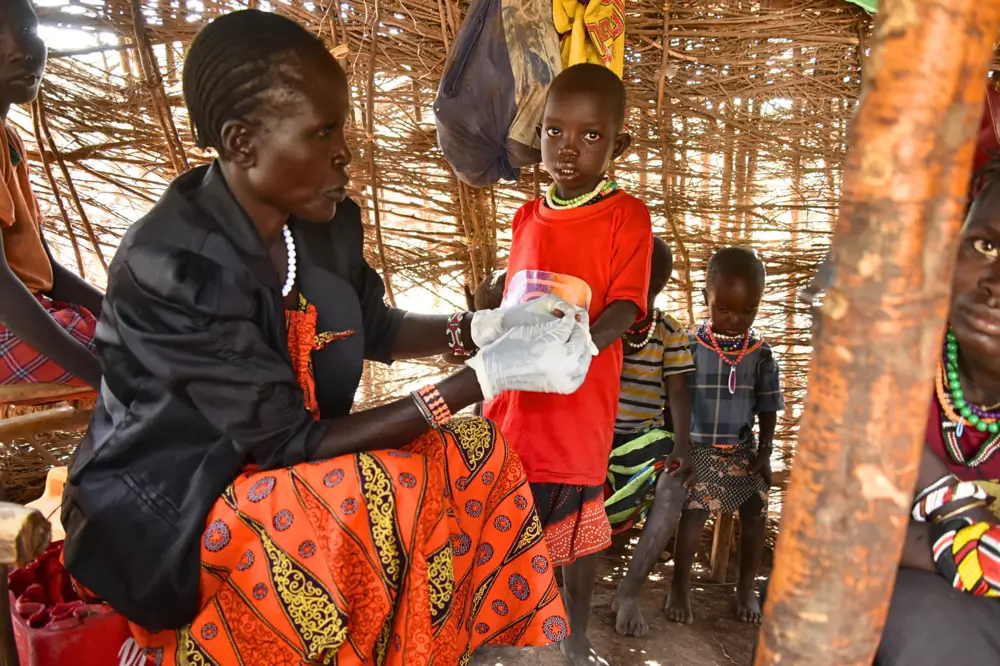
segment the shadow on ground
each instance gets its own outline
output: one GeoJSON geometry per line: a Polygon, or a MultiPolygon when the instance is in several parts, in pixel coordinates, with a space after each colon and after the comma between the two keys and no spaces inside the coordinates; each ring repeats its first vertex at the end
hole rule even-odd
{"type": "MultiPolygon", "coordinates": [[[[696,581],[693,595],[694,625],[684,626],[669,622],[662,611],[672,573],[672,562],[661,560],[643,589],[640,601],[643,612],[650,626],[650,633],[643,639],[621,637],[614,631],[614,618],[610,606],[615,589],[626,568],[632,544],[638,538],[638,531],[619,536],[613,547],[602,555],[600,578],[594,598],[590,632],[595,649],[613,666],[748,666],[757,631],[735,619],[733,597],[737,571],[732,565],[725,585],[696,581]]],[[[474,655],[469,666],[565,666],[565,662],[556,647],[526,649],[500,648],[474,655]]],[[[704,549],[696,564],[695,578],[700,574],[707,578],[707,560],[704,549]]]]}

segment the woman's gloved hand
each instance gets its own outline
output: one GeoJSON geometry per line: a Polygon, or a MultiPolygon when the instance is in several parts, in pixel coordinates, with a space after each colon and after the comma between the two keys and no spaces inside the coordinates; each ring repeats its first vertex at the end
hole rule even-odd
{"type": "Polygon", "coordinates": [[[517,327],[536,327],[556,321],[559,317],[569,317],[583,324],[585,328],[589,327],[588,313],[583,309],[573,305],[552,294],[548,294],[531,301],[497,309],[477,311],[473,313],[471,324],[472,341],[477,347],[482,348],[497,340],[506,332],[517,327]]]}
{"type": "Polygon", "coordinates": [[[583,383],[596,350],[587,326],[572,316],[564,316],[539,325],[512,328],[491,343],[481,348],[478,354],[465,362],[476,372],[485,400],[490,400],[500,393],[509,390],[567,394],[575,392],[583,383]]]}

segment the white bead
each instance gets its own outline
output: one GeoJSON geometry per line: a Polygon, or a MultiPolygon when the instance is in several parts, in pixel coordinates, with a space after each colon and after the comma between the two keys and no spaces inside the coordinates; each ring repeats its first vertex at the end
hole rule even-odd
{"type": "Polygon", "coordinates": [[[295,285],[297,268],[296,263],[296,250],[292,233],[287,225],[282,229],[286,247],[287,263],[287,270],[286,281],[282,289],[282,296],[287,297],[292,291],[295,285]]]}

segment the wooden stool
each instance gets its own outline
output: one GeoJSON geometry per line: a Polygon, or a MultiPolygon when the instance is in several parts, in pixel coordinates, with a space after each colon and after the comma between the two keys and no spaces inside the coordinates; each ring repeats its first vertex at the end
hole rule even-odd
{"type": "MultiPolygon", "coordinates": [[[[715,583],[725,583],[734,533],[735,517],[733,513],[719,515],[715,521],[710,562],[710,580],[715,583]]],[[[772,488],[782,488],[787,481],[788,469],[773,473],[772,488]]]]}

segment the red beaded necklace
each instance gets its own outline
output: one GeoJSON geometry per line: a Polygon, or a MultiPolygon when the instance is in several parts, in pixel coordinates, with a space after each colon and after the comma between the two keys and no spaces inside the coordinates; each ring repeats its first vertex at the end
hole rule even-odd
{"type": "Polygon", "coordinates": [[[726,352],[722,350],[716,338],[713,330],[713,326],[710,323],[705,329],[712,344],[712,348],[718,355],[722,361],[730,366],[730,371],[728,385],[730,394],[734,394],[736,390],[736,368],[747,354],[750,340],[750,330],[745,332],[741,350],[735,360],[731,360],[726,356],[736,352],[726,352]]]}
{"type": "Polygon", "coordinates": [[[650,329],[656,322],[656,310],[654,309],[653,315],[650,319],[645,325],[638,329],[630,328],[626,330],[626,335],[637,336],[646,334],[650,329]]]}

